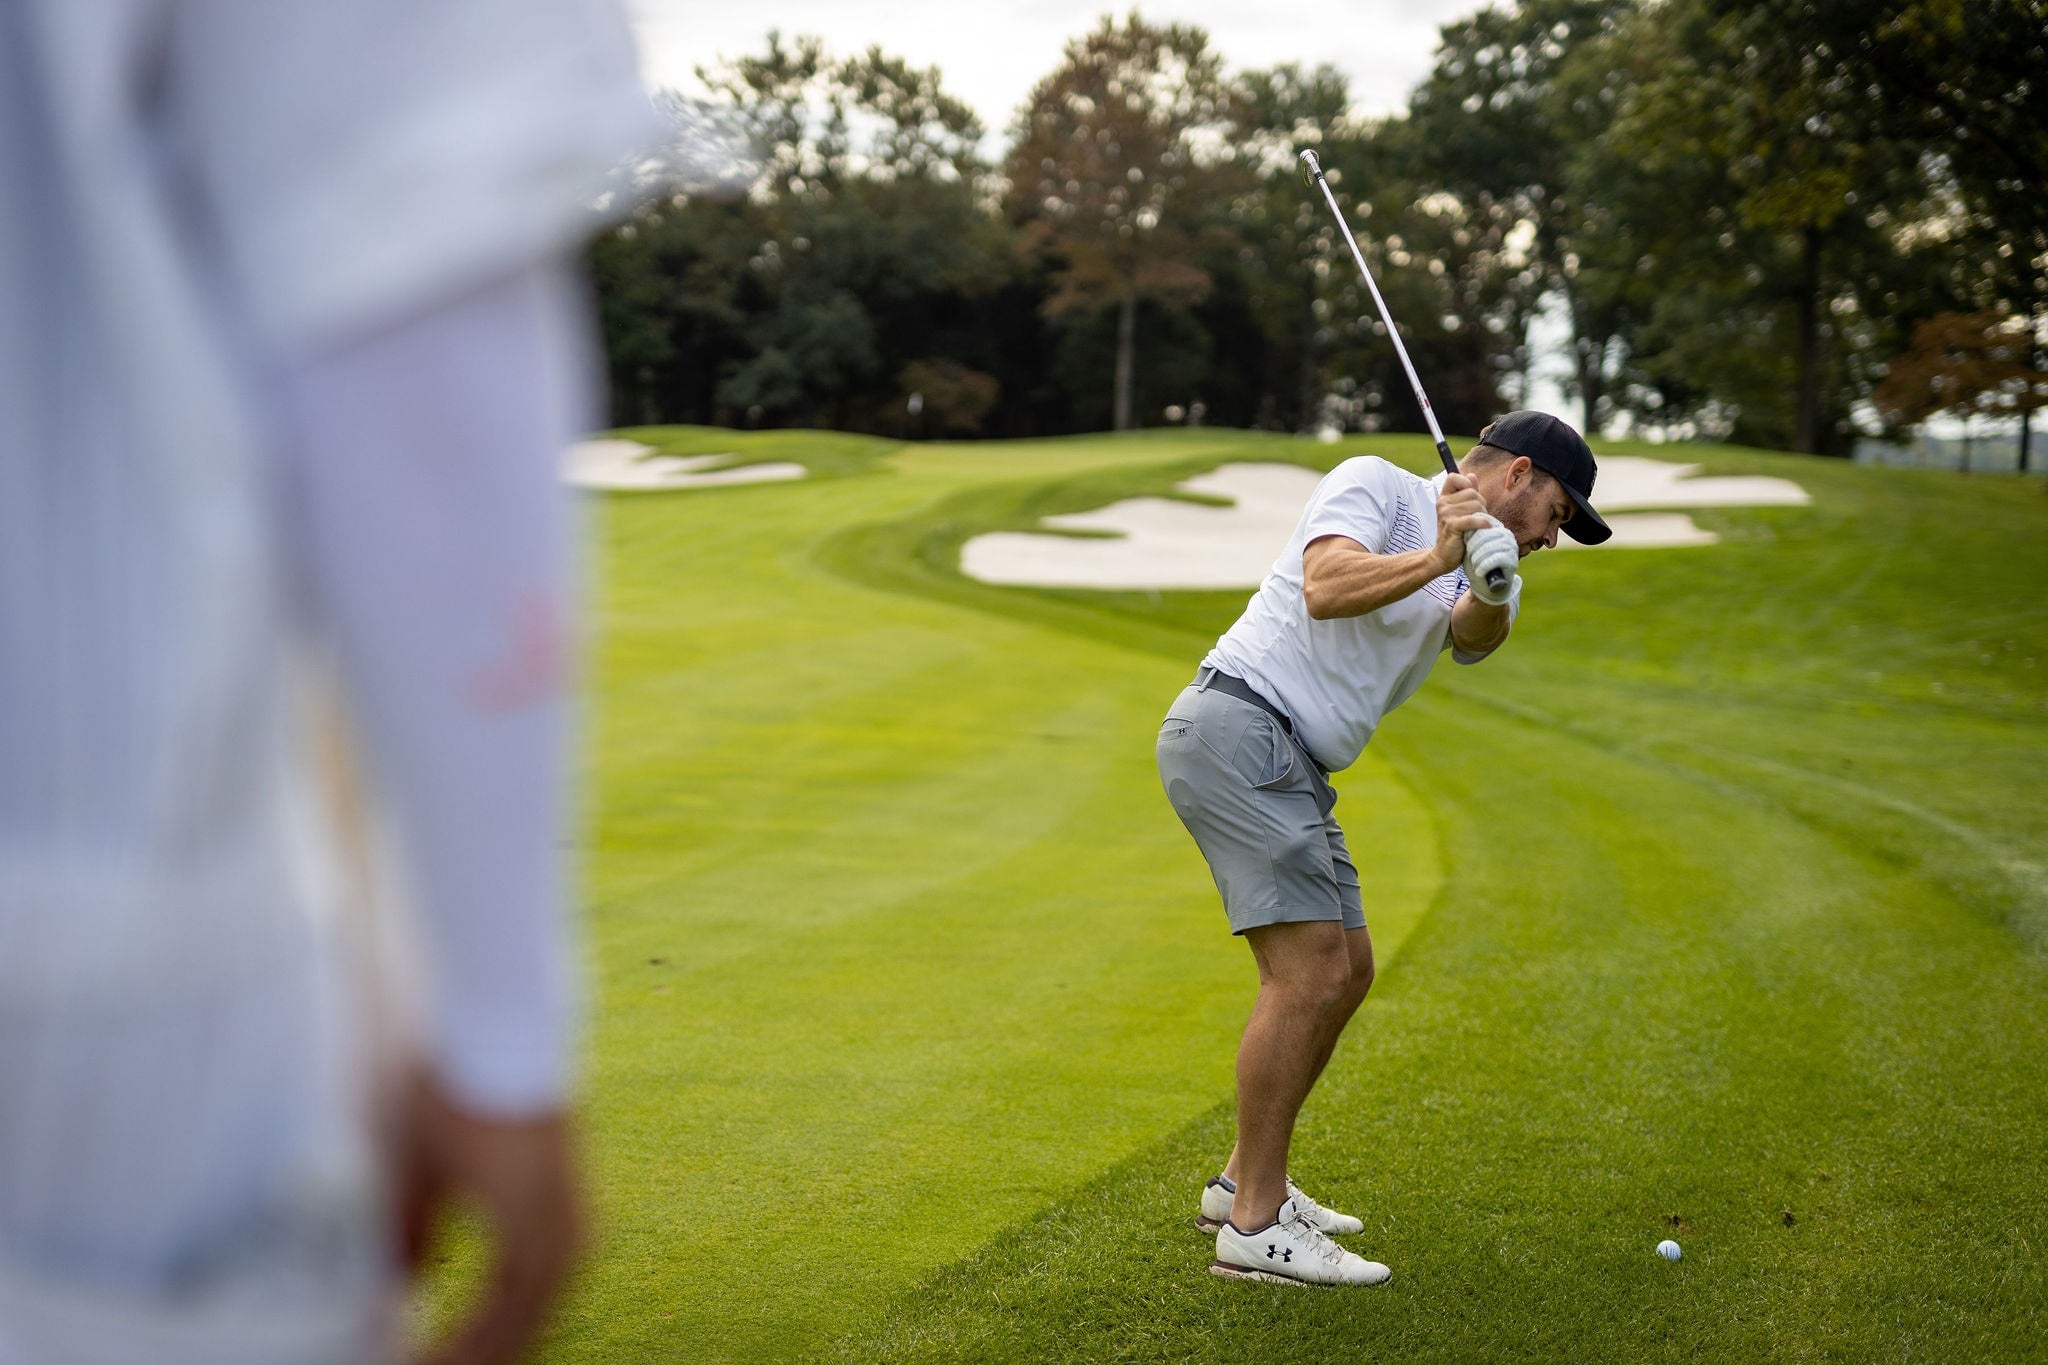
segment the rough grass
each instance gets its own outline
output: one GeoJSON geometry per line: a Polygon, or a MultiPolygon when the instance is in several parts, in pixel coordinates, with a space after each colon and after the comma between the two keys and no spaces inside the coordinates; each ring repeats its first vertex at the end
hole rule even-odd
{"type": "MultiPolygon", "coordinates": [[[[1323,465],[1356,451],[1218,431],[1109,439],[883,450],[847,437],[690,433],[751,458],[818,458],[830,481],[609,500],[598,507],[600,601],[586,927],[593,990],[587,1110],[602,1242],[542,1355],[546,1360],[851,1359],[2007,1359],[2040,1356],[2048,1325],[2041,1172],[2048,1157],[2048,813],[2041,796],[2048,678],[2048,503],[2037,486],[1717,449],[1685,452],[1712,473],[1782,473],[1815,493],[1813,508],[1699,513],[1725,540],[1710,549],[1539,556],[1515,641],[1479,669],[1442,668],[1339,786],[1384,957],[1381,981],[1304,1118],[1296,1174],[1368,1223],[1356,1246],[1396,1268],[1384,1290],[1298,1291],[1214,1281],[1189,1220],[1197,1187],[1227,1148],[1229,1051],[1253,984],[1197,856],[1157,790],[1149,751],[1158,716],[1245,595],[1040,593],[966,583],[952,569],[967,534],[1105,502],[1247,455],[1323,465]],[[1677,1266],[1650,1253],[1665,1234],[1686,1247],[1677,1266]]],[[[444,1318],[477,1270],[471,1242],[456,1244],[427,1312],[444,1318]]],[[[1427,470],[1427,444],[1395,437],[1368,446],[1427,470]]]]}

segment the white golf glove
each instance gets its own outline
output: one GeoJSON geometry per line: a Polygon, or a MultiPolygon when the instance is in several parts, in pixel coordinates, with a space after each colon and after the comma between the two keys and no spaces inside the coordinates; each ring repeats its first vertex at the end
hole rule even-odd
{"type": "Polygon", "coordinates": [[[1473,594],[1481,601],[1491,606],[1502,606],[1509,600],[1516,582],[1516,570],[1519,560],[1519,547],[1513,533],[1497,522],[1467,534],[1464,568],[1473,594]],[[1495,571],[1499,572],[1501,585],[1497,591],[1489,585],[1488,574],[1495,571]]]}

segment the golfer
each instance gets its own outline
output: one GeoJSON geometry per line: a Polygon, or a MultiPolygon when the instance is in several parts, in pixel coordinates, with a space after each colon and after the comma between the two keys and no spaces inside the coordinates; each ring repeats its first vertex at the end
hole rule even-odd
{"type": "Polygon", "coordinates": [[[1210,866],[1233,932],[1246,938],[1261,984],[1237,1057],[1238,1134],[1229,1161],[1203,1189],[1198,1227],[1217,1232],[1214,1274],[1234,1278],[1318,1284],[1378,1284],[1392,1272],[1332,1242],[1330,1235],[1362,1232],[1362,1221],[1319,1205],[1288,1178],[1288,1153],[1296,1117],[1346,1025],[1373,983],[1374,960],[1359,876],[1333,812],[1336,796],[1329,775],[1354,763],[1386,713],[1414,694],[1446,647],[1460,664],[1478,663],[1506,641],[1519,607],[1521,581],[1512,565],[1565,534],[1594,545],[1612,534],[1590,503],[1597,465],[1585,441],[1567,424],[1547,414],[1517,410],[1494,421],[1453,473],[1426,480],[1374,456],[1349,459],[1322,479],[1270,574],[1170,708],[1156,750],[1166,794],[1210,866]]]}

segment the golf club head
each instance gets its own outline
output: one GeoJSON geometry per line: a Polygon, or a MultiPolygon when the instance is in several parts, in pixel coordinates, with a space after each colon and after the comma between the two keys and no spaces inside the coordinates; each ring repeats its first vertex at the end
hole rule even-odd
{"type": "Polygon", "coordinates": [[[1299,153],[1300,173],[1305,187],[1313,189],[1317,181],[1323,174],[1316,152],[1312,149],[1304,149],[1299,153]]]}

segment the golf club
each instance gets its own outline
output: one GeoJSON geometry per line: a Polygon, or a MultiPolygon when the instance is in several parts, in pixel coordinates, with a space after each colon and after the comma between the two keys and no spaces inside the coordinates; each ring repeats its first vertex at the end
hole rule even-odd
{"type": "MultiPolygon", "coordinates": [[[[1302,177],[1305,185],[1320,189],[1332,212],[1379,312],[1426,421],[1446,472],[1455,475],[1459,470],[1393,319],[1330,187],[1313,149],[1304,149],[1300,154],[1302,177]]],[[[1496,568],[1488,574],[1488,587],[1497,593],[1506,587],[1507,573],[1496,568]]]]}

